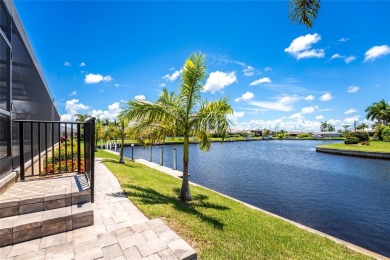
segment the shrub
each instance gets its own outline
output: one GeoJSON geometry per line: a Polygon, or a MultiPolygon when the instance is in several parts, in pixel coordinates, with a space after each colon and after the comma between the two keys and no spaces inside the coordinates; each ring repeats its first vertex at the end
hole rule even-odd
{"type": "Polygon", "coordinates": [[[386,127],[384,127],[382,133],[382,137],[383,141],[388,142],[390,142],[390,127],[388,126],[386,127]]]}
{"type": "Polygon", "coordinates": [[[362,144],[360,145],[368,145],[366,146],[370,145],[369,141],[364,141],[360,143],[362,144]]]}
{"type": "MultiPolygon", "coordinates": [[[[368,141],[369,141],[369,136],[367,132],[361,131],[357,131],[355,132],[351,132],[350,131],[349,136],[352,136],[359,139],[359,142],[368,141]]],[[[347,137],[348,139],[348,136],[347,137]]]]}
{"type": "Polygon", "coordinates": [[[359,139],[356,137],[352,136],[348,136],[345,140],[344,143],[347,144],[357,144],[359,143],[359,139]]]}

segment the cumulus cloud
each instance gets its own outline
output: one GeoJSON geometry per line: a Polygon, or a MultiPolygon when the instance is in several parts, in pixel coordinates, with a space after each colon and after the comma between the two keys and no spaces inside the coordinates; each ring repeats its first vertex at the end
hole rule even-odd
{"type": "Polygon", "coordinates": [[[99,74],[96,74],[90,73],[86,75],[84,80],[85,84],[96,84],[102,82],[108,82],[112,81],[112,77],[108,75],[107,76],[103,76],[99,74]]]}
{"type": "Polygon", "coordinates": [[[390,49],[388,45],[382,45],[380,46],[375,46],[371,48],[365,53],[365,57],[364,62],[370,61],[374,61],[375,59],[389,54],[390,53],[390,49]]]}
{"type": "Polygon", "coordinates": [[[284,52],[288,53],[293,56],[298,60],[304,58],[323,58],[325,55],[324,49],[313,49],[312,46],[314,44],[321,40],[321,36],[319,34],[315,33],[316,34],[308,34],[304,36],[301,36],[293,40],[288,48],[285,49],[284,52]]]}
{"type": "Polygon", "coordinates": [[[331,93],[324,93],[319,99],[322,101],[328,101],[334,98],[333,97],[331,94],[331,93]]]}
{"type": "Polygon", "coordinates": [[[227,73],[223,72],[218,71],[210,73],[209,78],[208,78],[204,87],[204,92],[208,92],[208,91],[214,94],[215,92],[220,91],[221,91],[226,87],[236,82],[237,79],[234,71],[232,72],[227,73]]]}
{"type": "Polygon", "coordinates": [[[69,96],[76,96],[77,95],[77,91],[74,91],[70,93],[69,96]]]}
{"type": "Polygon", "coordinates": [[[67,67],[70,67],[71,66],[70,62],[66,61],[65,61],[63,65],[67,67]]]}
{"type": "Polygon", "coordinates": [[[300,113],[301,114],[310,114],[315,112],[318,108],[318,106],[308,106],[310,107],[306,107],[302,108],[302,109],[300,113]]]}
{"type": "Polygon", "coordinates": [[[357,110],[355,109],[350,109],[346,111],[345,110],[344,114],[351,114],[357,112],[357,110]]]}
{"type": "Polygon", "coordinates": [[[246,101],[252,99],[254,96],[254,94],[250,92],[247,92],[243,94],[240,98],[237,98],[236,97],[235,102],[246,101]]]}
{"type": "Polygon", "coordinates": [[[255,73],[255,68],[251,66],[245,66],[247,67],[243,69],[244,75],[247,76],[253,76],[255,73]]]}
{"type": "Polygon", "coordinates": [[[347,65],[348,64],[353,61],[357,59],[356,58],[355,56],[348,56],[350,57],[345,57],[344,61],[347,65]]]}
{"type": "Polygon", "coordinates": [[[79,66],[81,67],[85,67],[86,65],[86,63],[82,62],[81,62],[79,66]]]}
{"type": "Polygon", "coordinates": [[[176,80],[181,74],[183,70],[182,69],[180,70],[175,71],[171,74],[167,74],[162,77],[162,79],[169,81],[171,81],[171,82],[176,80]]]}
{"type": "Polygon", "coordinates": [[[309,95],[304,99],[307,101],[313,101],[314,100],[314,96],[313,95],[309,95]]]}
{"type": "Polygon", "coordinates": [[[322,120],[325,118],[321,115],[319,115],[314,118],[318,120],[322,120]]]}
{"type": "Polygon", "coordinates": [[[250,86],[261,85],[259,84],[267,83],[271,83],[271,79],[267,77],[262,77],[264,78],[261,78],[252,82],[251,84],[250,82],[250,86]]]}
{"type": "Polygon", "coordinates": [[[89,108],[89,107],[81,103],[80,102],[78,99],[74,99],[66,101],[65,107],[66,113],[61,115],[61,121],[74,121],[74,116],[79,113],[81,113],[80,110],[88,110],[89,108]]]}
{"type": "Polygon", "coordinates": [[[359,87],[357,86],[352,86],[348,87],[348,92],[351,93],[356,93],[359,89],[359,87]]]}
{"type": "Polygon", "coordinates": [[[119,102],[114,102],[113,104],[109,105],[107,110],[92,110],[91,115],[91,116],[96,118],[99,119],[109,119],[110,121],[114,121],[121,111],[120,104],[119,102]]]}
{"type": "Polygon", "coordinates": [[[146,97],[143,95],[137,95],[136,97],[135,95],[135,100],[145,100],[146,97]]]}

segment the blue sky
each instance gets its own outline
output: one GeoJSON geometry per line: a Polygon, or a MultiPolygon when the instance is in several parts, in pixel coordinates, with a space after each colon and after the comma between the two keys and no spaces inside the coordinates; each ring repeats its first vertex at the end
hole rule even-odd
{"type": "Polygon", "coordinates": [[[344,123],[365,122],[365,108],[383,98],[390,103],[390,1],[322,1],[320,13],[312,28],[308,29],[304,25],[292,24],[288,18],[288,1],[252,1],[248,2],[230,1],[203,1],[199,2],[183,1],[23,1],[14,0],[15,5],[63,120],[72,120],[75,113],[87,113],[99,117],[115,118],[126,100],[137,98],[155,101],[164,86],[171,91],[177,90],[180,82],[180,71],[186,58],[192,53],[200,51],[206,55],[208,72],[203,97],[209,100],[228,96],[235,112],[231,119],[234,124],[231,128],[318,131],[320,123],[325,120],[340,129],[344,123]]]}

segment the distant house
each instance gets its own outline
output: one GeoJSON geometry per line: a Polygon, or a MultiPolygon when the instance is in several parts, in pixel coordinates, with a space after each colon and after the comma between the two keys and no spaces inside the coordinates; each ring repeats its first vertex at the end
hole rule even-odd
{"type": "Polygon", "coordinates": [[[297,137],[299,135],[305,134],[305,132],[288,132],[288,136],[295,137],[297,137]]]}
{"type": "Polygon", "coordinates": [[[314,138],[318,138],[318,136],[323,137],[321,138],[326,138],[341,137],[342,135],[342,133],[334,132],[314,132],[313,135],[314,138]]]}

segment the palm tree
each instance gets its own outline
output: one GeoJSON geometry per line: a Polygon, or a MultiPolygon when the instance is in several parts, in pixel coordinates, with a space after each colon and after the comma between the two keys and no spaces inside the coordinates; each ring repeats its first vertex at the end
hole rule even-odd
{"type": "Polygon", "coordinates": [[[320,8],[320,0],[290,0],[289,3],[289,14],[290,20],[294,23],[299,22],[299,24],[304,24],[308,28],[312,27],[312,22],[316,19],[318,12],[320,8]]]}
{"type": "Polygon", "coordinates": [[[334,132],[335,131],[335,127],[333,125],[329,124],[328,123],[327,130],[329,132],[334,132]]]}
{"type": "Polygon", "coordinates": [[[92,116],[85,114],[84,114],[75,114],[75,122],[87,122],[85,121],[92,116]]]}
{"type": "Polygon", "coordinates": [[[380,102],[375,102],[370,106],[366,108],[365,112],[367,112],[366,119],[374,121],[375,120],[376,120],[386,126],[387,124],[390,120],[390,106],[383,98],[380,102]]]}
{"type": "Polygon", "coordinates": [[[370,126],[366,125],[368,124],[362,123],[359,125],[358,125],[357,129],[364,131],[364,130],[370,126]]]}
{"type": "Polygon", "coordinates": [[[321,122],[320,131],[322,132],[327,131],[328,127],[328,123],[325,121],[323,122],[321,122]]]}
{"type": "Polygon", "coordinates": [[[210,132],[221,134],[223,137],[227,136],[227,131],[229,127],[229,121],[226,115],[234,113],[226,98],[210,102],[201,100],[201,93],[206,75],[205,56],[200,53],[194,53],[185,61],[181,78],[179,93],[177,95],[173,92],[169,93],[165,88],[156,103],[151,103],[147,101],[139,100],[128,101],[127,106],[123,111],[121,116],[129,120],[133,120],[137,122],[135,130],[138,135],[144,136],[148,136],[151,143],[165,140],[165,137],[179,135],[183,136],[183,179],[179,197],[183,201],[188,201],[192,199],[188,179],[189,149],[189,136],[195,136],[199,142],[200,148],[204,151],[209,150],[211,143],[210,132]]]}
{"type": "Polygon", "coordinates": [[[129,132],[129,127],[128,129],[129,124],[129,120],[124,117],[117,116],[117,128],[118,126],[117,133],[118,135],[121,140],[120,155],[119,163],[125,163],[124,158],[124,141],[127,136],[128,136],[129,132]]]}

